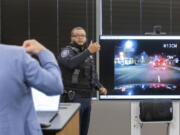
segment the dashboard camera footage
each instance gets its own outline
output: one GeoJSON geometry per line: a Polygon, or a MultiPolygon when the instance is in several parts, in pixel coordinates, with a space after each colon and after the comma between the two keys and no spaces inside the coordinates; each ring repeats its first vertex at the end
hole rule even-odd
{"type": "Polygon", "coordinates": [[[100,52],[100,80],[108,90],[108,95],[100,95],[100,99],[162,99],[180,99],[180,36],[100,36],[101,51],[100,52]]]}

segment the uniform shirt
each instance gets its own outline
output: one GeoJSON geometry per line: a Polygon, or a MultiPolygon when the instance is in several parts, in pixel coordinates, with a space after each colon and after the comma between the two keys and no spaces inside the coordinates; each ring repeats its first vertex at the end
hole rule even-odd
{"type": "Polygon", "coordinates": [[[64,85],[66,90],[77,90],[77,93],[80,92],[80,94],[86,93],[86,95],[89,94],[89,95],[92,94],[92,87],[100,88],[103,87],[101,83],[98,81],[96,71],[93,55],[89,52],[89,50],[84,48],[84,46],[80,46],[74,43],[72,43],[70,44],[64,48],[62,50],[58,58],[60,66],[61,66],[63,74],[63,79],[64,85]],[[75,71],[76,69],[78,73],[79,72],[78,78],[78,82],[76,83],[73,82],[73,73],[74,75],[76,71],[75,71]]]}

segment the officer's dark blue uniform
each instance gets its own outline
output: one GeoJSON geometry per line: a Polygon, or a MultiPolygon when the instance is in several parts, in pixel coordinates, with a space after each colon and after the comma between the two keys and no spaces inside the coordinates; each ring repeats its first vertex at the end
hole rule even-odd
{"type": "Polygon", "coordinates": [[[104,86],[98,81],[97,77],[94,60],[93,56],[89,51],[89,50],[84,48],[84,46],[80,46],[74,43],[70,43],[69,45],[62,49],[62,50],[58,58],[61,69],[62,69],[63,81],[65,89],[69,94],[72,99],[68,99],[68,101],[81,103],[80,116],[80,126],[81,132],[80,130],[81,135],[87,135],[90,120],[91,104],[90,102],[92,97],[93,87],[97,87],[98,89],[104,86]]]}

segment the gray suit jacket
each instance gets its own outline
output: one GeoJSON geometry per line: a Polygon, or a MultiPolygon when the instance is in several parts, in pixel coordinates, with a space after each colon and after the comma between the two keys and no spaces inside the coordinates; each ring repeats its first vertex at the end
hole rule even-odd
{"type": "Polygon", "coordinates": [[[37,88],[39,90],[49,95],[62,94],[63,92],[63,86],[61,77],[61,73],[54,56],[50,51],[46,50],[42,50],[38,55],[40,60],[41,66],[40,66],[38,61],[34,59],[28,54],[26,53],[24,48],[15,46],[0,45],[0,135],[42,135],[40,127],[38,123],[36,115],[32,98],[32,94],[30,88],[31,87],[37,88]]]}

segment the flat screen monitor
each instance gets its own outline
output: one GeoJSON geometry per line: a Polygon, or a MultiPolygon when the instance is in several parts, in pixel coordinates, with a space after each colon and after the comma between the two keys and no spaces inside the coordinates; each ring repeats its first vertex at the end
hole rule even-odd
{"type": "Polygon", "coordinates": [[[108,95],[100,95],[100,99],[106,100],[117,99],[130,99],[128,100],[135,99],[135,100],[142,99],[180,99],[180,36],[100,36],[100,42],[101,48],[99,60],[100,68],[99,67],[100,80],[103,85],[108,89],[108,95]]]}

